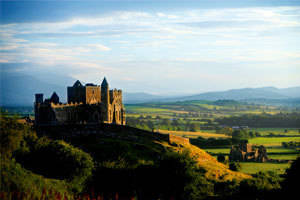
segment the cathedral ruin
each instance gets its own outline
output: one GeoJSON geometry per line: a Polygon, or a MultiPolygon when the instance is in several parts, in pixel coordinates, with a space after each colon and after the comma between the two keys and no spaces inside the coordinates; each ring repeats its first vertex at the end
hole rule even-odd
{"type": "Polygon", "coordinates": [[[101,86],[90,83],[83,85],[78,79],[73,86],[67,88],[67,103],[64,104],[59,101],[58,95],[54,92],[49,99],[43,99],[43,94],[35,94],[35,101],[34,105],[35,117],[35,126],[52,125],[75,124],[98,124],[103,123],[123,125],[126,123],[125,116],[125,109],[122,100],[122,91],[117,89],[109,90],[109,85],[105,77],[101,85],[101,86]]]}

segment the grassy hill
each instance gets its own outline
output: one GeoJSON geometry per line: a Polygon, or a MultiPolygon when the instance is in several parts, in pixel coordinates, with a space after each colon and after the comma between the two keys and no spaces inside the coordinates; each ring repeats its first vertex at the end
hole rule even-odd
{"type": "Polygon", "coordinates": [[[206,171],[205,175],[209,179],[219,181],[235,179],[239,181],[246,178],[250,178],[250,176],[239,172],[234,172],[228,169],[228,166],[218,162],[215,158],[210,155],[203,150],[193,145],[186,145],[182,144],[174,145],[169,144],[166,135],[151,132],[127,126],[109,125],[96,128],[96,133],[88,135],[84,135],[68,137],[70,128],[65,128],[58,130],[48,130],[50,134],[52,133],[59,132],[69,142],[75,146],[82,149],[90,154],[102,164],[107,165],[112,164],[116,165],[120,164],[127,167],[134,168],[144,164],[155,163],[157,162],[161,155],[167,152],[181,152],[188,151],[191,157],[197,161],[198,166],[206,171]]]}

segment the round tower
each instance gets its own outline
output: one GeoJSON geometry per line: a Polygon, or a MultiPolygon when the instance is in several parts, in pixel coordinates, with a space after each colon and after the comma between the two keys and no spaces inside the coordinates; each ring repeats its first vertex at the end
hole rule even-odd
{"type": "Polygon", "coordinates": [[[110,103],[109,98],[110,100],[109,91],[109,86],[107,81],[105,77],[104,78],[101,85],[101,101],[103,104],[103,109],[104,109],[102,113],[104,122],[111,123],[110,114],[110,103]]]}

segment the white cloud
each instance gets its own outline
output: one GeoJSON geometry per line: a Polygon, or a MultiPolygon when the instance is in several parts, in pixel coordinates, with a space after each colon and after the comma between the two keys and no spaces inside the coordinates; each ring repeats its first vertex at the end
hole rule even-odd
{"type": "Polygon", "coordinates": [[[78,17],[62,22],[40,22],[0,25],[0,62],[18,62],[25,61],[39,63],[49,67],[60,64],[85,71],[72,71],[72,77],[86,78],[109,74],[128,81],[133,80],[143,81],[144,80],[175,79],[183,75],[196,78],[202,76],[208,80],[216,78],[222,79],[225,75],[214,64],[234,66],[238,69],[249,70],[271,69],[274,65],[279,71],[285,68],[299,67],[299,50],[300,40],[294,36],[300,33],[300,7],[270,7],[268,8],[249,8],[203,9],[156,12],[117,12],[91,17],[78,17]],[[201,65],[202,72],[191,69],[184,71],[184,67],[197,66],[198,63],[206,63],[206,68],[201,65]],[[213,77],[204,71],[214,70],[221,75],[213,77]],[[288,65],[277,63],[288,63],[288,65]]]}
{"type": "Polygon", "coordinates": [[[86,46],[93,48],[94,48],[101,51],[109,51],[112,49],[110,48],[100,44],[89,44],[86,46]]]}

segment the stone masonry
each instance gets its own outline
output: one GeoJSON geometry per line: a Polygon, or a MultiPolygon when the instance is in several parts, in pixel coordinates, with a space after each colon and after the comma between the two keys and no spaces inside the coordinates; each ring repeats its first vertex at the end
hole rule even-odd
{"type": "Polygon", "coordinates": [[[89,83],[83,86],[78,79],[73,86],[68,87],[67,90],[68,103],[63,104],[59,100],[58,95],[54,92],[50,99],[43,99],[43,94],[36,94],[34,106],[35,114],[35,126],[66,124],[91,124],[104,123],[124,125],[126,124],[125,109],[122,100],[122,91],[117,89],[109,90],[109,86],[105,77],[101,85],[101,86],[89,83]]]}
{"type": "Polygon", "coordinates": [[[231,148],[230,154],[229,157],[230,161],[248,161],[261,162],[265,162],[269,160],[267,156],[266,148],[263,146],[257,146],[249,144],[244,142],[238,145],[233,145],[231,148]]]}

